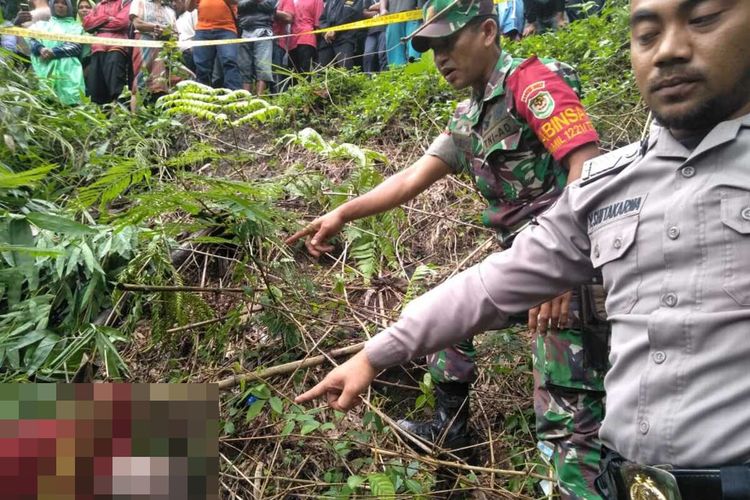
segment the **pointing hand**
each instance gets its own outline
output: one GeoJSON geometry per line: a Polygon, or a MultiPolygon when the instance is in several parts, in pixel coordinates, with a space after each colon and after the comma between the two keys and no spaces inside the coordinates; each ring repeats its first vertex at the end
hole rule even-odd
{"type": "Polygon", "coordinates": [[[345,223],[344,219],[335,210],[316,219],[304,228],[291,236],[285,240],[286,245],[290,245],[302,238],[307,237],[305,244],[310,254],[315,257],[319,257],[324,253],[332,251],[334,247],[326,241],[339,232],[345,223]]]}
{"type": "Polygon", "coordinates": [[[347,411],[359,404],[360,400],[359,395],[365,392],[377,374],[375,368],[371,365],[364,349],[344,363],[333,369],[324,379],[311,389],[295,398],[295,403],[304,403],[320,397],[325,396],[330,407],[340,411],[347,411]]]}

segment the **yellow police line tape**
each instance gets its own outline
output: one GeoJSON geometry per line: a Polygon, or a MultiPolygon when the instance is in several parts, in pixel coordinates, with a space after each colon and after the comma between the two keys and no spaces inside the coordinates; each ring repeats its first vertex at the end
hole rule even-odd
{"type": "MultiPolygon", "coordinates": [[[[332,27],[324,28],[293,35],[289,34],[261,37],[220,40],[208,40],[179,42],[179,48],[186,49],[199,46],[210,46],[257,42],[263,40],[270,40],[308,34],[321,34],[331,31],[338,32],[379,26],[422,19],[422,12],[420,8],[366,19],[332,27]]],[[[51,33],[16,27],[0,28],[0,35],[7,35],[56,41],[126,47],[137,47],[141,48],[148,47],[156,48],[161,47],[167,42],[160,40],[142,40],[98,37],[90,35],[75,35],[51,33]]],[[[496,4],[503,3],[507,0],[492,0],[496,4]]]]}
{"type": "MultiPolygon", "coordinates": [[[[200,46],[209,46],[256,42],[262,40],[270,40],[305,34],[321,34],[331,31],[335,32],[374,27],[403,22],[422,19],[422,12],[418,9],[376,17],[293,35],[280,35],[260,37],[222,40],[208,40],[179,42],[179,46],[185,49],[200,46]]],[[[0,34],[56,41],[126,47],[161,47],[167,42],[159,40],[145,40],[106,38],[89,35],[76,35],[51,33],[16,27],[0,28],[0,34]]]]}

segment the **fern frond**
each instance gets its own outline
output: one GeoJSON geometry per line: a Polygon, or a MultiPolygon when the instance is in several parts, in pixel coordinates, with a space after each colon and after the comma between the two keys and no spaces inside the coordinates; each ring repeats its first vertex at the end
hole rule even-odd
{"type": "Polygon", "coordinates": [[[132,185],[146,182],[150,179],[151,173],[150,168],[145,167],[133,158],[123,158],[102,175],[100,179],[89,185],[82,188],[78,194],[78,203],[84,207],[88,207],[100,200],[101,205],[105,205],[122,194],[132,185]]]}
{"type": "Polygon", "coordinates": [[[204,142],[197,142],[192,144],[178,155],[171,158],[166,161],[166,165],[169,167],[182,168],[207,162],[220,159],[225,156],[211,145],[204,142]]]}

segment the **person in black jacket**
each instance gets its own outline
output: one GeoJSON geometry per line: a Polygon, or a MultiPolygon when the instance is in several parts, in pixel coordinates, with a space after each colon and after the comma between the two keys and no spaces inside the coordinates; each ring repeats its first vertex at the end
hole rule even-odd
{"type": "Polygon", "coordinates": [[[572,22],[576,20],[583,19],[592,15],[598,14],[604,6],[605,0],[565,0],[566,7],[565,11],[569,21],[572,22]]]}
{"type": "MultiPolygon", "coordinates": [[[[319,63],[323,66],[331,64],[351,69],[353,65],[356,41],[356,30],[340,31],[341,32],[328,31],[319,42],[318,47],[319,63]]],[[[361,19],[363,10],[363,0],[328,0],[325,5],[320,24],[320,28],[328,28],[356,21],[361,19]]]]}
{"type": "MultiPolygon", "coordinates": [[[[240,44],[239,49],[239,60],[240,70],[243,80],[243,87],[250,92],[254,81],[255,91],[259,96],[265,92],[269,83],[273,81],[272,66],[273,40],[263,40],[240,44]]],[[[272,35],[272,25],[277,5],[277,0],[240,0],[238,4],[238,18],[243,38],[268,37],[272,35]]]]}
{"type": "Polygon", "coordinates": [[[523,34],[524,37],[535,34],[540,34],[549,31],[555,31],[566,24],[565,11],[565,0],[524,0],[524,12],[526,23],[523,34]]]}

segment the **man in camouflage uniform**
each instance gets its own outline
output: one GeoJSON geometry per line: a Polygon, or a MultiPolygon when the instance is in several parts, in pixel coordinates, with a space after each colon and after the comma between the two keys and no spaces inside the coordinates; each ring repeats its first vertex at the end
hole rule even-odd
{"type": "MultiPolygon", "coordinates": [[[[412,45],[421,52],[433,48],[437,67],[453,88],[473,88],[473,97],[459,105],[445,132],[434,141],[424,156],[408,168],[383,182],[370,192],[348,202],[316,220],[287,240],[289,244],[307,235],[306,248],[315,256],[333,249],[326,240],[339,231],[346,222],[393,208],[409,201],[445,175],[464,171],[470,173],[489,205],[482,215],[483,223],[497,230],[501,246],[509,246],[513,236],[556,200],[568,180],[578,178],[583,162],[598,154],[598,137],[579,101],[580,84],[571,67],[552,60],[517,59],[501,51],[498,42],[498,25],[491,0],[434,0],[424,7],[425,24],[413,34],[412,45]]],[[[584,349],[581,339],[581,309],[581,295],[569,293],[529,314],[530,326],[536,326],[538,316],[541,324],[535,340],[535,408],[540,451],[555,467],[563,495],[568,498],[598,498],[592,485],[598,466],[600,448],[597,433],[603,413],[602,371],[592,369],[591,349],[584,349]],[[547,332],[548,318],[553,328],[547,332]]],[[[399,421],[401,427],[449,449],[469,445],[469,388],[475,377],[475,351],[470,340],[430,356],[427,361],[436,384],[436,406],[433,420],[426,422],[399,421]]]]}

